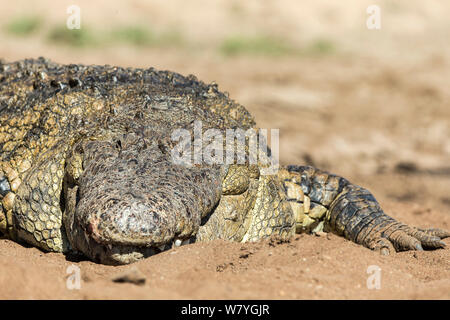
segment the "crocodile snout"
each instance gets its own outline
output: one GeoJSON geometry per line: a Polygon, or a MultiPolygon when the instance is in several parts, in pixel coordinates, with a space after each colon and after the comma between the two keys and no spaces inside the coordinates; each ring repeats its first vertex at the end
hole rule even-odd
{"type": "Polygon", "coordinates": [[[147,148],[133,154],[130,150],[124,149],[117,153],[105,146],[106,142],[94,141],[85,146],[83,172],[72,192],[68,190],[68,203],[76,203],[66,214],[66,228],[72,247],[95,260],[108,264],[129,263],[131,259],[138,259],[187,242],[191,237],[195,236],[200,226],[202,218],[210,212],[218,202],[221,194],[221,183],[220,170],[209,167],[200,168],[174,165],[169,158],[165,158],[158,147],[153,148],[150,144],[147,148]],[[105,150],[103,159],[100,151],[105,150]]]}

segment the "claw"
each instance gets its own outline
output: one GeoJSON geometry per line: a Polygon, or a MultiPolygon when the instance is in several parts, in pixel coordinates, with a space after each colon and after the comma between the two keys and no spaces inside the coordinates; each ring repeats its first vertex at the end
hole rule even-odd
{"type": "Polygon", "coordinates": [[[429,249],[437,248],[441,248],[445,247],[445,243],[442,242],[440,236],[445,236],[446,232],[442,230],[438,229],[431,229],[425,230],[413,228],[408,228],[406,231],[408,235],[420,241],[421,245],[426,248],[429,249]]]}
{"type": "Polygon", "coordinates": [[[450,231],[434,228],[429,228],[431,229],[417,229],[420,231],[432,236],[438,237],[442,239],[445,238],[450,237],[450,231]]]}
{"type": "Polygon", "coordinates": [[[369,246],[372,249],[379,252],[381,256],[387,256],[391,254],[393,252],[395,252],[395,249],[392,244],[388,239],[383,238],[379,238],[371,243],[369,246]]]}
{"type": "Polygon", "coordinates": [[[418,250],[422,251],[423,249],[420,241],[414,237],[409,235],[401,229],[397,229],[389,235],[388,239],[392,242],[396,250],[397,251],[418,250]]]}

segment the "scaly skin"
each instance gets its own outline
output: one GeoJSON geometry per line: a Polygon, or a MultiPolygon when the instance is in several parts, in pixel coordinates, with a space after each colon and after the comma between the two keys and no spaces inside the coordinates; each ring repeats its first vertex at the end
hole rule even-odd
{"type": "MultiPolygon", "coordinates": [[[[247,158],[244,164],[220,165],[203,162],[192,165],[174,164],[171,152],[178,146],[172,135],[178,129],[187,129],[193,139],[200,134],[195,128],[195,121],[202,121],[203,131],[212,127],[225,135],[227,128],[251,129],[256,125],[247,110],[220,92],[215,84],[206,85],[193,76],[185,77],[172,72],[103,66],[59,65],[41,58],[0,65],[0,233],[5,237],[21,242],[26,242],[47,251],[78,252],[97,262],[108,264],[127,264],[189,241],[207,241],[218,238],[243,242],[254,241],[274,235],[288,240],[295,232],[315,232],[322,230],[334,232],[365,246],[385,253],[401,250],[443,247],[442,239],[450,234],[442,230],[420,230],[406,226],[387,216],[370,193],[344,179],[310,167],[289,166],[272,175],[261,175],[262,164],[250,165],[247,158]]],[[[208,146],[201,146],[200,152],[205,152],[208,146]]]]}

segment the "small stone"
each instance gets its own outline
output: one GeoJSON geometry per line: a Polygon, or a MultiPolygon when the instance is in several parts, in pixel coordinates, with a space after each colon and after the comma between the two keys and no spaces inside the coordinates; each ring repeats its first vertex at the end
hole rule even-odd
{"type": "Polygon", "coordinates": [[[113,278],[112,281],[118,283],[130,283],[138,285],[144,285],[146,281],[146,279],[145,275],[140,272],[140,270],[135,267],[131,267],[133,268],[129,269],[113,278]]]}

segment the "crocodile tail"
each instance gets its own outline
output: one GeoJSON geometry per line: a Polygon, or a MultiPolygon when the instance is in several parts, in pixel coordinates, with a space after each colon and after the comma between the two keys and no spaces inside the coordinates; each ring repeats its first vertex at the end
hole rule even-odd
{"type": "Polygon", "coordinates": [[[324,230],[343,236],[347,239],[371,249],[378,250],[385,254],[392,251],[421,250],[425,247],[431,249],[444,247],[445,243],[440,240],[450,236],[450,232],[439,229],[418,229],[404,224],[385,214],[376,199],[368,190],[353,184],[344,178],[307,166],[289,166],[282,169],[279,174],[284,186],[288,200],[296,216],[296,232],[316,232],[324,230]]]}

